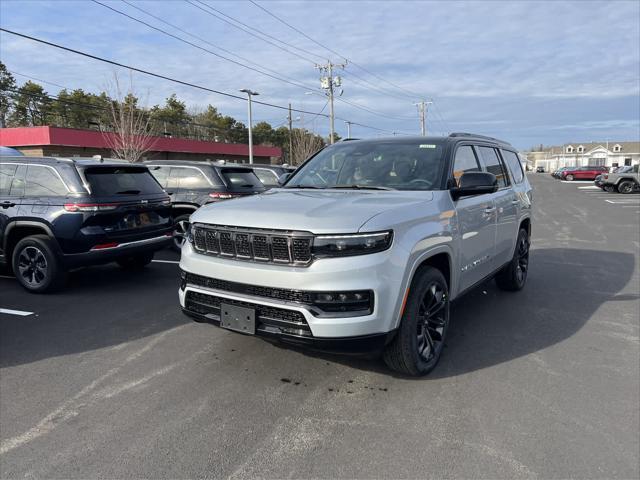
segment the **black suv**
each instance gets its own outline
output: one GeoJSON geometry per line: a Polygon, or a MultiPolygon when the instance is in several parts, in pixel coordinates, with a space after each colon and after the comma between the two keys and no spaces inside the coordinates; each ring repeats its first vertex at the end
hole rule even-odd
{"type": "Polygon", "coordinates": [[[7,264],[22,285],[31,292],[42,292],[54,290],[64,285],[67,269],[115,261],[125,268],[140,268],[151,262],[155,251],[170,245],[173,228],[170,199],[145,166],[123,162],[85,159],[16,157],[1,157],[0,162],[0,264],[7,264]]]}
{"type": "Polygon", "coordinates": [[[189,216],[200,206],[210,203],[264,192],[266,188],[251,168],[230,164],[219,164],[206,161],[158,160],[145,162],[152,174],[171,197],[172,205],[172,211],[175,227],[172,247],[179,251],[183,243],[189,223],[189,216]]]}

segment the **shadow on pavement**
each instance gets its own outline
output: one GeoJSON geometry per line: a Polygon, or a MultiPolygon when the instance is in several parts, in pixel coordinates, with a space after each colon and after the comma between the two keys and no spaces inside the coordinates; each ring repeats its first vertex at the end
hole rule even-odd
{"type": "MultiPolygon", "coordinates": [[[[453,304],[450,328],[445,350],[437,368],[423,379],[444,378],[472,372],[525,356],[563,341],[576,333],[605,302],[639,299],[640,295],[630,294],[617,295],[631,280],[634,269],[634,256],[626,253],[591,250],[551,248],[531,250],[531,268],[526,286],[522,291],[514,293],[499,290],[493,281],[484,283],[453,304]]],[[[299,350],[306,355],[327,359],[360,369],[395,375],[386,368],[381,359],[366,359],[324,354],[299,350]]]]}
{"type": "Polygon", "coordinates": [[[13,307],[36,312],[38,314],[25,317],[2,315],[0,322],[0,367],[14,366],[59,356],[83,352],[117,345],[155,334],[190,321],[180,313],[177,296],[178,280],[178,265],[154,263],[140,272],[127,272],[114,265],[98,266],[71,272],[66,290],[54,294],[36,295],[25,292],[16,281],[3,280],[2,293],[13,307]]]}

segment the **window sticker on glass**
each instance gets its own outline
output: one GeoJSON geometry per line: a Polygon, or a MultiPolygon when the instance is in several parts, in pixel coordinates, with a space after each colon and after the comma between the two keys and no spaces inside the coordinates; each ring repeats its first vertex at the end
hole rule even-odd
{"type": "Polygon", "coordinates": [[[419,147],[421,149],[435,149],[436,147],[436,145],[432,144],[420,144],[419,147]]]}

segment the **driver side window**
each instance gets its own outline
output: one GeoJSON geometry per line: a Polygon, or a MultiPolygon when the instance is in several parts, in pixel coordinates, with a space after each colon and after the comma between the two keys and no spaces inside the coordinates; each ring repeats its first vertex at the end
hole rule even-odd
{"type": "Polygon", "coordinates": [[[458,148],[455,155],[453,172],[453,176],[457,186],[459,186],[460,178],[465,172],[480,172],[481,170],[474,152],[471,146],[466,145],[458,148]]]}

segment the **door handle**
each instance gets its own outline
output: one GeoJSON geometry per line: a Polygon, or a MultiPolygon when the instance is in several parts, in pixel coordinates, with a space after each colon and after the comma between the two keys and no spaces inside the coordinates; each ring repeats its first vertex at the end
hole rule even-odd
{"type": "Polygon", "coordinates": [[[513,200],[511,203],[514,205],[517,205],[521,202],[518,200],[513,200]]]}
{"type": "Polygon", "coordinates": [[[484,209],[484,213],[486,214],[490,214],[496,211],[496,207],[488,207],[484,209]]]}
{"type": "Polygon", "coordinates": [[[14,207],[16,204],[12,202],[8,201],[5,201],[0,204],[1,205],[3,209],[4,208],[14,207]]]}

